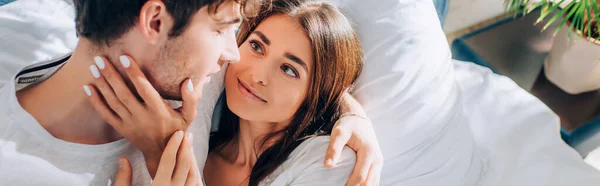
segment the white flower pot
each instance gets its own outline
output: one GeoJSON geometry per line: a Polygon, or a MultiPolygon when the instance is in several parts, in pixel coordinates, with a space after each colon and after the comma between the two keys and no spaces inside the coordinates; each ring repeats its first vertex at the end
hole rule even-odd
{"type": "Polygon", "coordinates": [[[582,37],[580,32],[571,32],[570,37],[568,33],[568,24],[565,24],[554,38],[553,45],[549,54],[544,64],[545,74],[549,81],[550,81],[569,94],[577,94],[600,89],[600,41],[595,41],[586,37],[582,37]]]}

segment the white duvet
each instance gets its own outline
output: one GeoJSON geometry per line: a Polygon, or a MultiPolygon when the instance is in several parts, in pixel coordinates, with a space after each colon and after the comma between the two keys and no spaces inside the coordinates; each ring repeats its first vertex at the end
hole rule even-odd
{"type": "MultiPolygon", "coordinates": [[[[398,185],[417,186],[440,185],[456,186],[471,185],[525,186],[600,185],[600,173],[583,162],[580,156],[560,139],[558,117],[540,101],[519,87],[509,79],[492,73],[484,68],[468,63],[450,61],[450,53],[431,0],[382,0],[376,1],[354,0],[336,0],[356,23],[365,51],[366,62],[364,70],[356,86],[355,95],[364,106],[373,122],[385,157],[385,163],[382,175],[382,185],[398,185]]],[[[11,75],[28,64],[46,60],[69,53],[74,48],[77,41],[74,30],[74,14],[70,0],[20,0],[0,8],[0,87],[10,80],[11,75]]]]}

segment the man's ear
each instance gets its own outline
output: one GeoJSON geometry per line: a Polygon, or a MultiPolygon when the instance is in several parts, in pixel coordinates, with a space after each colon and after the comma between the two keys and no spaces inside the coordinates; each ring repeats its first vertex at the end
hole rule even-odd
{"type": "Polygon", "coordinates": [[[168,33],[170,29],[169,25],[172,25],[172,19],[168,13],[165,4],[160,0],[150,0],[145,3],[141,9],[137,26],[141,33],[144,38],[151,44],[155,44],[159,41],[164,37],[168,37],[168,33]]]}

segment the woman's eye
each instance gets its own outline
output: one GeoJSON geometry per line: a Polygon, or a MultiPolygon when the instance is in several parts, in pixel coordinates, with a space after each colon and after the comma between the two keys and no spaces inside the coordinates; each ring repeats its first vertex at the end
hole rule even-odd
{"type": "Polygon", "coordinates": [[[296,71],[292,68],[288,66],[284,65],[281,68],[284,72],[285,73],[290,76],[293,77],[298,77],[298,75],[296,71]]]}
{"type": "Polygon", "coordinates": [[[263,52],[262,48],[261,48],[260,44],[256,43],[255,41],[251,41],[250,44],[250,45],[252,49],[253,50],[262,54],[263,52]]]}

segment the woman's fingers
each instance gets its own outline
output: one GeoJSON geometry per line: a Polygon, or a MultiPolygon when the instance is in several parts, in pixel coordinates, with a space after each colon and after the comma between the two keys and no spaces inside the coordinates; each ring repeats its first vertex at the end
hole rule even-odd
{"type": "Polygon", "coordinates": [[[200,173],[195,155],[193,148],[192,146],[191,150],[192,154],[192,163],[191,168],[188,174],[188,178],[187,178],[185,186],[193,186],[202,185],[201,182],[200,177],[200,173]]]}
{"type": "Polygon", "coordinates": [[[148,80],[139,67],[135,61],[130,57],[126,55],[119,56],[119,58],[122,65],[127,75],[130,79],[136,90],[139,95],[150,108],[164,108],[164,101],[160,95],[148,80]]]}
{"type": "Polygon", "coordinates": [[[195,118],[197,114],[197,111],[196,106],[199,99],[199,95],[195,92],[202,90],[196,90],[196,88],[191,79],[189,79],[182,85],[181,89],[182,97],[183,101],[182,106],[179,110],[183,117],[187,123],[185,124],[190,124],[195,118]]]}
{"type": "Polygon", "coordinates": [[[132,176],[132,170],[131,166],[129,162],[125,157],[121,157],[119,160],[119,168],[116,176],[115,186],[131,186],[132,176]]]}
{"type": "Polygon", "coordinates": [[[102,99],[101,96],[93,85],[84,85],[83,88],[91,103],[94,108],[101,117],[103,120],[107,122],[117,130],[119,131],[121,126],[121,118],[114,113],[105,103],[102,99]]]}
{"type": "Polygon", "coordinates": [[[172,135],[165,148],[161,157],[159,166],[156,173],[155,180],[171,180],[173,173],[177,160],[177,155],[183,139],[184,133],[182,130],[176,132],[172,135]]]}
{"type": "Polygon", "coordinates": [[[178,153],[176,166],[175,168],[175,172],[173,173],[173,177],[172,181],[173,185],[179,185],[183,186],[184,185],[186,181],[191,167],[192,157],[193,153],[191,149],[192,147],[192,143],[193,137],[192,133],[187,132],[189,133],[186,133],[185,139],[182,143],[178,153]]]}
{"type": "Polygon", "coordinates": [[[116,96],[113,91],[104,78],[105,77],[102,77],[98,68],[96,65],[92,65],[89,67],[94,79],[94,85],[95,83],[97,89],[99,89],[106,102],[112,110],[116,113],[122,118],[127,117],[131,114],[129,111],[121,102],[116,96]]]}
{"type": "Polygon", "coordinates": [[[111,62],[104,58],[99,56],[95,56],[94,60],[102,75],[112,89],[116,96],[118,100],[122,103],[127,107],[129,111],[133,113],[143,108],[141,104],[133,94],[117,70],[113,66],[111,62]]]}

